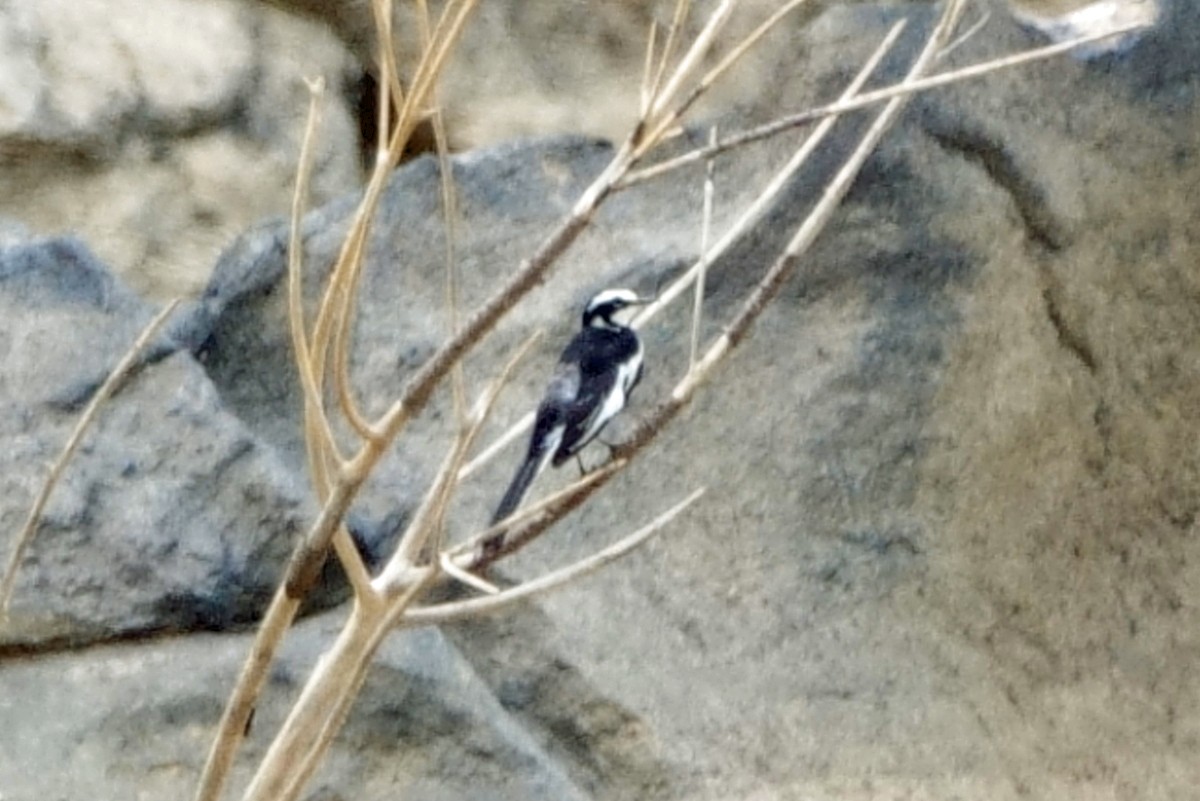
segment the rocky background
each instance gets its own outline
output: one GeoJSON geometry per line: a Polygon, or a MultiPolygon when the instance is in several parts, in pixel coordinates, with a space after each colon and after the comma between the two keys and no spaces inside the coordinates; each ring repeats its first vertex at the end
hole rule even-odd
{"type": "MultiPolygon", "coordinates": [[[[710,491],[664,538],[588,582],[505,617],[389,641],[310,798],[575,799],[1189,798],[1200,780],[1198,559],[1200,380],[1198,248],[1200,10],[1180,0],[1163,4],[1160,25],[1123,53],[1040,64],[917,98],[872,160],[815,251],[743,348],[647,458],[508,570],[530,576],[631,530],[698,485],[710,491]]],[[[281,303],[286,210],[306,95],[298,76],[323,74],[332,89],[304,240],[311,287],[333,260],[360,177],[369,45],[351,2],[326,19],[319,3],[157,2],[27,0],[0,7],[0,437],[0,554],[4,554],[80,408],[162,298],[183,292],[191,298],[92,431],[55,494],[21,571],[12,616],[0,636],[0,799],[187,797],[281,559],[314,512],[299,454],[297,397],[281,303]]],[[[469,306],[516,265],[604,163],[632,104],[647,6],[604,3],[582,20],[557,4],[486,4],[446,88],[461,214],[459,252],[469,306]],[[591,134],[488,144],[550,130],[591,134]]],[[[617,282],[650,291],[692,262],[698,247],[700,175],[684,173],[615,198],[556,273],[466,366],[472,385],[535,326],[550,333],[502,403],[492,436],[529,408],[586,295],[617,282]]],[[[384,198],[370,253],[353,371],[367,408],[379,410],[444,331],[437,165],[425,156],[398,171],[384,198]]],[[[768,42],[703,112],[728,130],[833,97],[893,19],[911,19],[896,62],[911,54],[933,14],[927,5],[814,5],[768,42]]],[[[387,547],[441,454],[447,422],[435,408],[391,454],[353,514],[353,529],[369,554],[387,547]]],[[[768,219],[712,269],[708,309],[714,332],[805,209],[857,129],[850,119],[768,219]]],[[[258,755],[344,611],[333,571],[273,673],[246,755],[258,755]]],[[[725,157],[717,164],[717,231],[794,147],[794,137],[725,157]]],[[[689,315],[680,307],[647,330],[648,374],[628,416],[647,409],[683,371],[689,315]]],[[[997,6],[985,29],[951,57],[961,64],[1045,41],[997,6]]],[[[453,525],[464,532],[488,516],[519,455],[512,449],[468,485],[453,525]]],[[[1021,2],[1019,14],[1061,12],[1070,4],[1021,2]]],[[[537,492],[567,479],[550,473],[537,492]]]]}

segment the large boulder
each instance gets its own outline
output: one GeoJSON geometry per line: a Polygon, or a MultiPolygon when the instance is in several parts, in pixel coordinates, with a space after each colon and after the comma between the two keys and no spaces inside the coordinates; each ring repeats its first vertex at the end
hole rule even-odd
{"type": "MultiPolygon", "coordinates": [[[[472,709],[502,707],[521,728],[506,753],[546,754],[559,773],[548,791],[602,798],[1185,797],[1197,783],[1197,682],[1200,459],[1191,446],[1200,424],[1194,188],[1200,181],[1195,138],[1199,9],[1170,3],[1163,24],[1123,55],[1042,63],[918,98],[869,163],[800,272],[692,408],[619,481],[505,570],[526,577],[591,551],[645,521],[698,485],[710,491],[667,535],[615,568],[542,602],[539,614],[445,630],[493,693],[467,696],[472,709]]],[[[578,304],[598,287],[621,283],[648,291],[692,261],[698,250],[700,176],[694,170],[616,197],[548,281],[465,362],[473,393],[531,329],[548,328],[546,341],[517,375],[485,440],[532,407],[560,346],[577,326],[578,304]]],[[[303,468],[283,306],[284,228],[267,221],[226,251],[204,296],[182,315],[172,334],[206,369],[217,405],[296,482],[303,468]]],[[[446,331],[436,162],[425,158],[399,171],[387,188],[369,248],[351,363],[357,399],[378,414],[446,331]]],[[[564,212],[612,151],[604,143],[575,138],[508,145],[454,159],[465,309],[484,299],[564,212]]],[[[807,66],[722,124],[723,129],[830,98],[895,18],[912,18],[900,52],[912,54],[930,9],[862,6],[830,9],[789,43],[807,66]]],[[[857,125],[850,120],[765,221],[711,268],[707,330],[716,332],[816,194],[857,125]]],[[[439,396],[383,463],[354,512],[382,538],[404,522],[454,429],[448,398],[439,396]]],[[[392,762],[421,751],[400,746],[385,759],[353,752],[387,692],[357,707],[331,771],[347,760],[371,777],[336,776],[321,792],[383,798],[422,769],[392,762]]],[[[680,303],[646,330],[647,375],[625,419],[661,400],[685,367],[690,304],[680,303]]],[[[716,228],[720,232],[792,144],[780,141],[719,160],[716,228]]],[[[330,267],[355,199],[342,198],[305,218],[304,251],[309,299],[330,267]]],[[[449,523],[454,536],[485,522],[520,456],[515,446],[470,480],[449,523]]],[[[997,18],[949,58],[955,64],[1036,44],[1038,35],[997,18]]],[[[40,670],[59,671],[62,656],[0,666],[4,689],[40,670]]],[[[177,760],[166,794],[185,793],[201,761],[200,748],[177,760]]],[[[87,728],[109,742],[128,735],[128,719],[116,715],[87,728]]],[[[574,477],[549,470],[533,488],[538,496],[574,477]]],[[[94,762],[95,785],[113,781],[108,755],[94,762]]],[[[158,363],[190,365],[186,354],[170,349],[158,363]]],[[[462,757],[485,769],[494,751],[462,757]]],[[[216,718],[216,692],[206,702],[205,723],[216,718]]]]}
{"type": "MultiPolygon", "coordinates": [[[[100,413],[53,492],[18,573],[9,621],[0,631],[0,650],[29,650],[165,631],[227,628],[254,620],[271,594],[288,553],[315,511],[301,475],[287,466],[227,410],[199,363],[165,337],[152,344],[141,366],[100,413]]],[[[153,309],[126,289],[81,243],[72,239],[31,240],[0,250],[0,338],[5,368],[0,376],[3,501],[0,505],[0,540],[6,561],[51,462],[59,455],[83,406],[152,316],[153,309]]]]}
{"type": "MultiPolygon", "coordinates": [[[[181,798],[192,793],[213,731],[250,641],[247,636],[202,635],[56,655],[0,666],[1,707],[7,724],[0,728],[0,778],[7,798],[181,798]]],[[[352,720],[313,783],[314,798],[491,798],[505,800],[584,801],[589,797],[495,699],[488,688],[437,631],[428,630],[385,644],[365,685],[352,720]]],[[[307,621],[297,626],[272,672],[244,747],[249,758],[261,758],[298,688],[341,621],[337,614],[307,621]]],[[[231,779],[235,787],[243,786],[250,776],[243,767],[231,779]]]]}

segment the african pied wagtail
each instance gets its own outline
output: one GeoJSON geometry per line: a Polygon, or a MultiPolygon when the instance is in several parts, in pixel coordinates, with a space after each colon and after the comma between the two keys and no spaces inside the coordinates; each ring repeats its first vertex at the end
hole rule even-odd
{"type": "Polygon", "coordinates": [[[642,344],[633,329],[615,320],[614,316],[627,307],[649,302],[627,289],[608,289],[597,294],[587,303],[582,318],[582,327],[563,352],[538,408],[527,454],[492,519],[493,525],[509,516],[520,504],[533,480],[550,461],[556,468],[587,445],[625,405],[631,392],[641,378],[643,362],[642,344]]]}

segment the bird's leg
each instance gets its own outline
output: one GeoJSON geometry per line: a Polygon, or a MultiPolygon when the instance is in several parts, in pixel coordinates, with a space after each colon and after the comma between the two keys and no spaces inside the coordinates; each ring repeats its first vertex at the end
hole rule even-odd
{"type": "Polygon", "coordinates": [[[618,447],[618,444],[611,443],[601,438],[597,437],[597,441],[608,449],[608,458],[605,464],[611,463],[616,457],[616,451],[618,447]]]}
{"type": "Polygon", "coordinates": [[[580,478],[587,476],[589,471],[585,467],[582,460],[581,452],[576,452],[575,457],[580,473],[580,478]]]}

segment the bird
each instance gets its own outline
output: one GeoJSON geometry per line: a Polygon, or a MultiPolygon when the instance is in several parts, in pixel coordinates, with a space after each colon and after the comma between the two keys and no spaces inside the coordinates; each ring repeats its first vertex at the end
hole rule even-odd
{"type": "Polygon", "coordinates": [[[616,316],[630,307],[650,302],[628,288],[605,289],[592,297],[583,309],[581,329],[568,344],[562,353],[538,407],[527,453],[492,518],[492,526],[509,517],[521,503],[534,479],[549,463],[557,467],[576,454],[600,433],[607,423],[624,408],[632,391],[643,375],[643,346],[635,331],[616,316]]]}

